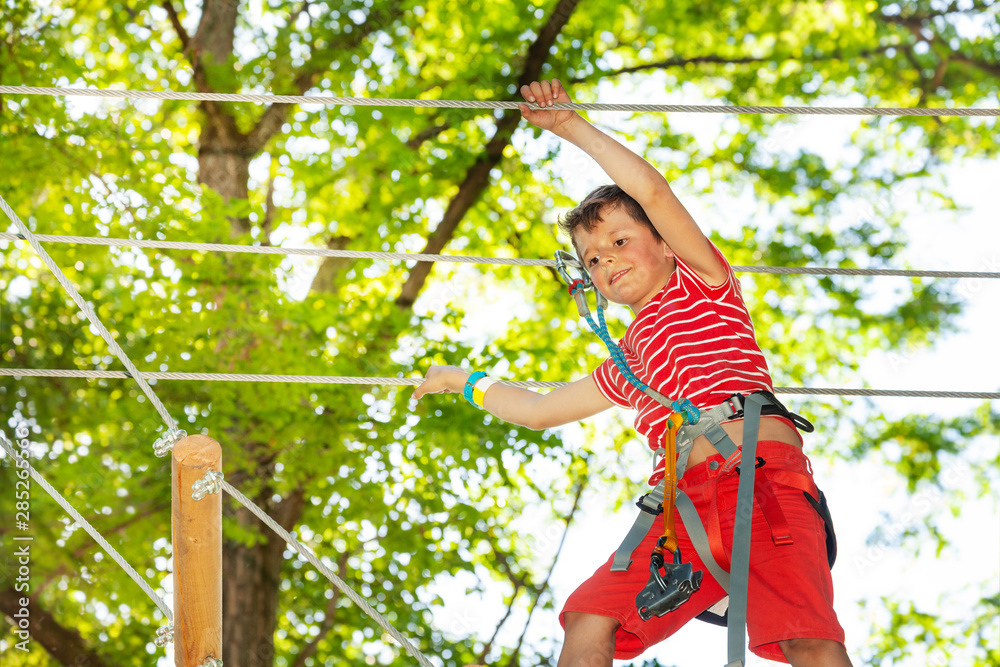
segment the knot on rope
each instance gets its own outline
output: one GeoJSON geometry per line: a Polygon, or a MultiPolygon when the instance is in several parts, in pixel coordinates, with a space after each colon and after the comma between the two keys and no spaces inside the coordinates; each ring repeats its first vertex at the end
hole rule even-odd
{"type": "Polygon", "coordinates": [[[586,289],[585,281],[581,279],[574,279],[569,282],[568,290],[571,295],[575,295],[576,291],[580,289],[586,289]]]}
{"type": "Polygon", "coordinates": [[[672,402],[671,407],[675,412],[681,414],[683,417],[685,425],[690,425],[697,424],[700,419],[700,410],[688,399],[682,398],[672,402]]]}
{"type": "Polygon", "coordinates": [[[156,440],[153,445],[154,453],[157,457],[164,457],[171,451],[176,443],[187,436],[186,431],[180,430],[175,428],[168,431],[168,432],[156,440]]]}
{"type": "Polygon", "coordinates": [[[153,643],[159,648],[163,648],[168,644],[173,642],[174,629],[172,625],[165,626],[162,626],[156,630],[156,636],[153,643]]]}
{"type": "Polygon", "coordinates": [[[222,472],[207,470],[203,479],[194,482],[192,486],[192,499],[198,501],[204,498],[208,495],[221,492],[221,484],[224,476],[222,472]]]}

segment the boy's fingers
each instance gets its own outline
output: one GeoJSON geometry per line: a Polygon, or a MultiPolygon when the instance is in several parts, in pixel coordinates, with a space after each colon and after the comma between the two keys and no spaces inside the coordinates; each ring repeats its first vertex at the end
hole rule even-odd
{"type": "Polygon", "coordinates": [[[553,80],[553,93],[554,97],[558,100],[559,98],[564,97],[568,99],[568,95],[558,80],[553,80]]]}
{"type": "Polygon", "coordinates": [[[544,96],[542,87],[539,82],[535,81],[530,84],[530,90],[533,97],[527,101],[532,102],[536,102],[536,101],[540,103],[544,102],[544,96]]]}

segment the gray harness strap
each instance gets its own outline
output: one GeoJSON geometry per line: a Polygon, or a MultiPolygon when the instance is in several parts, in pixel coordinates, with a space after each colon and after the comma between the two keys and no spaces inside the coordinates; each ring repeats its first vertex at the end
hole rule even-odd
{"type": "MultiPolygon", "coordinates": [[[[742,404],[727,402],[702,413],[699,423],[682,427],[679,434],[678,455],[676,477],[678,481],[683,477],[694,439],[701,435],[705,435],[721,454],[728,458],[736,451],[736,446],[718,423],[738,413],[742,408],[742,404]]],[[[664,485],[662,480],[652,491],[641,498],[638,504],[642,510],[616,552],[611,568],[612,572],[626,572],[632,561],[631,555],[651,528],[661,508],[664,495],[664,485]]],[[[696,548],[703,561],[707,559],[715,563],[707,546],[708,542],[706,537],[705,543],[706,549],[696,548]]],[[[697,514],[687,516],[682,511],[681,515],[686,528],[697,514]]],[[[716,569],[721,570],[720,566],[716,565],[716,569]]],[[[701,524],[700,517],[696,523],[701,524]]]]}
{"type": "Polygon", "coordinates": [[[663,480],[650,492],[643,496],[637,504],[641,511],[636,519],[618,550],[616,550],[611,568],[611,572],[622,572],[627,571],[632,562],[632,554],[647,534],[662,511],[662,503],[664,496],[664,485],[663,480]]]}
{"type": "Polygon", "coordinates": [[[758,395],[751,395],[746,398],[744,411],[743,441],[741,458],[742,466],[740,470],[730,572],[730,598],[728,628],[728,662],[726,667],[743,667],[745,656],[745,642],[748,587],[752,524],[757,439],[762,405],[767,401],[758,395]]]}
{"type": "MultiPolygon", "coordinates": [[[[750,394],[741,402],[736,398],[702,413],[698,424],[683,426],[680,432],[681,441],[678,446],[677,479],[681,480],[695,438],[703,434],[727,460],[738,450],[719,423],[744,410],[743,438],[741,459],[751,465],[741,467],[737,496],[737,504],[730,572],[726,572],[714,558],[703,522],[689,497],[679,488],[675,495],[675,505],[690,539],[702,562],[723,589],[730,593],[728,627],[728,667],[743,667],[745,656],[746,615],[755,474],[756,451],[762,405],[771,404],[771,400],[759,394],[750,394]]],[[[632,554],[652,527],[662,507],[664,484],[662,480],[652,491],[641,498],[638,504],[642,510],[615,554],[611,572],[626,571],[632,562],[632,554]]]]}
{"type": "Polygon", "coordinates": [[[712,555],[709,540],[703,523],[693,503],[684,491],[678,490],[675,503],[676,508],[682,519],[685,528],[696,551],[702,558],[703,563],[715,579],[726,592],[730,591],[730,574],[720,566],[712,555]]]}

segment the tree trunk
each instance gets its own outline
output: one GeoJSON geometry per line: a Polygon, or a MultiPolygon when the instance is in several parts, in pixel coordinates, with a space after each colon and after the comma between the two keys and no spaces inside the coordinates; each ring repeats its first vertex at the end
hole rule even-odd
{"type": "MultiPolygon", "coordinates": [[[[17,629],[15,615],[24,611],[30,624],[28,628],[30,635],[29,643],[36,642],[44,648],[55,661],[64,665],[77,665],[81,667],[117,667],[112,663],[106,662],[97,652],[88,647],[87,643],[77,630],[61,625],[50,612],[40,606],[33,598],[29,598],[28,606],[21,609],[20,600],[26,594],[17,592],[13,587],[0,590],[0,614],[7,616],[13,622],[13,628],[8,637],[8,641],[17,642],[22,640],[13,631],[17,629]]],[[[8,647],[10,660],[14,660],[16,648],[8,647]]]]}
{"type": "MultiPolygon", "coordinates": [[[[520,121],[520,112],[506,111],[497,123],[495,134],[475,164],[470,168],[457,193],[451,200],[441,221],[429,237],[421,253],[439,254],[451,239],[468,211],[488,188],[490,171],[501,162],[503,151],[520,121]]],[[[523,69],[518,79],[518,86],[529,84],[540,76],[552,46],[577,6],[580,0],[560,0],[540,30],[537,38],[528,48],[523,69]]],[[[425,285],[433,266],[432,262],[418,262],[408,275],[395,302],[402,309],[407,310],[411,308],[425,285]]]]}
{"type": "MultiPolygon", "coordinates": [[[[274,656],[273,638],[277,625],[280,576],[284,561],[285,541],[268,529],[262,528],[265,541],[249,547],[237,542],[226,540],[223,545],[223,660],[226,667],[272,667],[274,656]]],[[[276,504],[269,502],[271,490],[266,488],[254,501],[288,531],[297,523],[305,506],[303,494],[298,492],[276,504]]],[[[259,528],[261,522],[242,506],[226,515],[243,527],[259,528]]]]}
{"type": "MultiPolygon", "coordinates": [[[[198,181],[220,194],[227,201],[248,199],[249,164],[256,152],[249,147],[246,136],[240,132],[233,117],[221,104],[207,102],[200,105],[207,119],[199,137],[198,160],[198,181]]],[[[231,0],[204,0],[198,30],[190,41],[181,33],[181,38],[190,54],[196,85],[202,91],[213,91],[211,68],[226,64],[233,56],[235,33],[240,4],[231,0]]],[[[234,235],[249,232],[249,220],[232,215],[230,221],[234,235]]],[[[176,29],[183,32],[183,27],[177,21],[176,29]]]]}
{"type": "MultiPolygon", "coordinates": [[[[198,179],[200,183],[215,191],[228,201],[236,200],[245,202],[248,198],[249,165],[254,155],[245,149],[245,139],[234,127],[229,131],[227,122],[208,123],[202,131],[198,150],[198,179]]],[[[237,216],[229,216],[233,235],[249,233],[250,226],[248,218],[237,216]]]]}

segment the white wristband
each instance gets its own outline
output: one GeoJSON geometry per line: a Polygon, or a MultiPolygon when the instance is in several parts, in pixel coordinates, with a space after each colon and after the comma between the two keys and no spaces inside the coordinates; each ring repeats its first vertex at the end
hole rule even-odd
{"type": "Polygon", "coordinates": [[[480,407],[484,407],[485,392],[497,382],[488,376],[482,378],[475,383],[473,390],[473,402],[480,407]]]}

